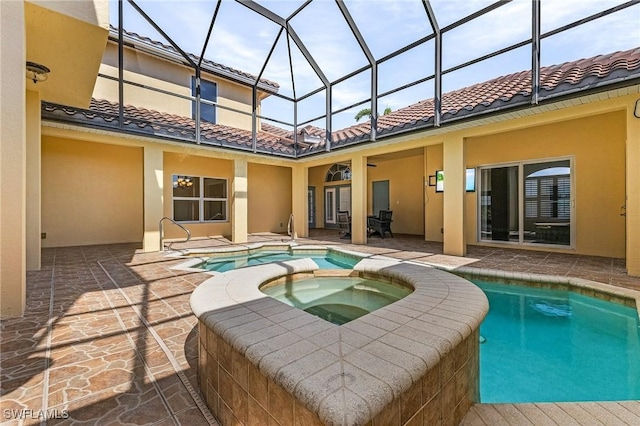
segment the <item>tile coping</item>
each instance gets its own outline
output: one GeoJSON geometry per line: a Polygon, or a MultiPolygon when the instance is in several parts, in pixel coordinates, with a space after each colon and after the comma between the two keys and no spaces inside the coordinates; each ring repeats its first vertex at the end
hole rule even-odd
{"type": "Polygon", "coordinates": [[[193,272],[202,272],[214,275],[222,273],[215,271],[209,271],[198,267],[204,260],[211,257],[246,254],[262,250],[289,250],[295,253],[311,253],[334,252],[344,256],[360,259],[373,257],[373,254],[363,253],[332,246],[320,245],[298,245],[295,243],[275,243],[268,242],[264,243],[257,243],[218,248],[192,249],[183,250],[179,252],[173,252],[167,255],[168,257],[187,258],[185,262],[170,268],[171,269],[193,272]]]}
{"type": "Polygon", "coordinates": [[[327,424],[364,424],[414,384],[445,355],[478,329],[488,310],[488,302],[485,294],[468,280],[436,268],[373,255],[359,262],[353,269],[365,277],[382,277],[414,287],[414,292],[398,301],[341,326],[335,325],[271,298],[259,291],[261,283],[289,275],[307,273],[311,275],[320,268],[309,258],[266,264],[217,274],[197,287],[189,300],[193,313],[211,329],[269,378],[293,395],[327,424]],[[397,366],[388,357],[389,352],[396,352],[404,362],[397,366]],[[411,339],[415,335],[429,336],[428,342],[421,338],[411,339]],[[318,355],[323,359],[323,366],[318,369],[318,355]]]}
{"type": "MultiPolygon", "coordinates": [[[[468,267],[460,267],[450,272],[468,279],[490,279],[494,281],[510,284],[519,284],[534,287],[538,287],[556,289],[560,289],[557,287],[567,286],[566,290],[573,291],[588,296],[629,306],[635,307],[640,320],[640,291],[625,288],[580,278],[555,275],[551,275],[517,272],[512,272],[497,270],[468,267]]],[[[448,270],[448,268],[440,268],[444,270],[448,270]]]]}
{"type": "MultiPolygon", "coordinates": [[[[550,288],[555,288],[559,286],[566,286],[568,290],[572,290],[590,296],[618,303],[636,307],[640,319],[640,291],[579,278],[556,275],[516,272],[464,266],[448,266],[436,263],[402,260],[369,253],[364,253],[329,245],[300,245],[294,242],[260,242],[230,247],[199,249],[190,249],[169,254],[169,257],[184,257],[199,256],[172,268],[173,269],[195,272],[203,272],[202,268],[195,268],[196,265],[202,262],[202,257],[208,257],[217,254],[236,254],[250,252],[254,250],[285,249],[296,251],[331,250],[349,256],[363,258],[379,258],[392,259],[398,262],[432,267],[450,272],[468,279],[489,279],[501,282],[536,287],[548,286],[550,288]]],[[[212,274],[219,274],[219,272],[203,271],[212,274]]]]}

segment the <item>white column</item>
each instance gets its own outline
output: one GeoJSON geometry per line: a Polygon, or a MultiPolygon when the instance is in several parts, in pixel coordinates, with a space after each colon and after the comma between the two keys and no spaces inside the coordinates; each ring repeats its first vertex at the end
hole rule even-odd
{"type": "Polygon", "coordinates": [[[443,206],[444,214],[444,243],[443,250],[444,254],[459,256],[464,256],[466,252],[465,225],[465,172],[464,139],[460,137],[449,137],[443,142],[444,182],[443,206]]]}
{"type": "Polygon", "coordinates": [[[163,164],[163,152],[161,148],[144,146],[144,225],[143,248],[144,252],[151,252],[160,250],[160,240],[159,223],[163,215],[164,209],[163,196],[163,181],[164,177],[163,164]]]}
{"type": "Polygon", "coordinates": [[[640,119],[634,115],[634,110],[636,115],[640,115],[640,97],[633,100],[627,109],[626,171],[626,263],[627,273],[632,276],[640,276],[640,119]]]}
{"type": "Polygon", "coordinates": [[[248,240],[248,163],[246,159],[236,159],[234,162],[234,176],[232,186],[232,215],[231,219],[232,233],[232,243],[246,243],[248,240]]]}
{"type": "Polygon", "coordinates": [[[24,1],[0,1],[0,37],[2,44],[0,51],[0,239],[0,318],[23,315],[26,299],[26,138],[26,94],[25,63],[26,59],[25,40],[24,1]]]}
{"type": "Polygon", "coordinates": [[[27,270],[39,270],[41,266],[41,104],[40,93],[35,91],[26,91],[26,98],[26,266],[27,270]]]}
{"type": "Polygon", "coordinates": [[[294,216],[294,238],[303,237],[301,238],[308,237],[308,180],[308,168],[301,165],[296,165],[292,167],[292,213],[294,216]]]}
{"type": "Polygon", "coordinates": [[[351,170],[352,174],[351,183],[351,195],[352,199],[351,208],[351,241],[355,244],[367,244],[367,235],[366,230],[367,222],[367,166],[366,164],[367,158],[361,155],[355,155],[351,159],[351,170]]]}

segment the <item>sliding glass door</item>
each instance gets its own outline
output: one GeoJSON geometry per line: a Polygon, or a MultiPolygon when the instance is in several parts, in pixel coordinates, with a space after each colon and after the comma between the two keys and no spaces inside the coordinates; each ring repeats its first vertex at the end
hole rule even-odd
{"type": "Polygon", "coordinates": [[[571,246],[571,239],[573,222],[572,195],[572,168],[570,159],[481,167],[480,171],[479,212],[478,240],[483,241],[505,241],[523,244],[541,244],[571,246]]]}
{"type": "Polygon", "coordinates": [[[481,213],[480,217],[481,223],[481,240],[502,241],[519,241],[519,233],[520,225],[519,221],[518,172],[518,166],[510,166],[481,169],[481,186],[480,197],[481,213]]]}

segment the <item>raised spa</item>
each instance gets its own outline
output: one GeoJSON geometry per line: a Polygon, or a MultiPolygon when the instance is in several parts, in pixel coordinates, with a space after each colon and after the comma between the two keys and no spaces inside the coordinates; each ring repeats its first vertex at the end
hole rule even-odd
{"type": "MultiPolygon", "coordinates": [[[[443,271],[372,255],[360,261],[352,271],[322,270],[309,258],[261,265],[217,274],[197,287],[191,298],[191,308],[199,320],[199,348],[198,383],[209,407],[222,425],[247,424],[362,425],[366,424],[403,425],[413,420],[422,424],[458,424],[469,409],[479,398],[478,367],[479,327],[488,309],[487,299],[480,289],[467,280],[443,271]],[[361,282],[379,281],[391,286],[395,292],[413,288],[406,296],[340,325],[332,323],[266,295],[259,288],[281,284],[289,298],[299,298],[305,304],[306,295],[297,291],[297,284],[339,282],[336,293],[342,293],[342,278],[347,276],[361,282]]],[[[335,304],[334,293],[321,298],[335,304]]]]}
{"type": "Polygon", "coordinates": [[[413,288],[381,280],[369,279],[358,277],[329,277],[308,278],[292,281],[261,285],[260,290],[265,294],[291,306],[297,308],[335,324],[341,325],[374,311],[399,300],[411,293],[413,288]]]}

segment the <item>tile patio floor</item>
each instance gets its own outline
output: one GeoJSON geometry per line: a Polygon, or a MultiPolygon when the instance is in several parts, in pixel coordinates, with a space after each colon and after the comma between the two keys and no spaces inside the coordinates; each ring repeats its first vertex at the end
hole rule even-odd
{"type": "MultiPolygon", "coordinates": [[[[165,257],[164,253],[142,253],[136,244],[109,245],[45,249],[42,253],[42,269],[27,274],[27,308],[24,317],[2,320],[0,340],[0,423],[10,425],[60,424],[107,425],[198,425],[217,424],[203,403],[197,389],[197,323],[190,310],[189,297],[194,288],[209,276],[205,274],[168,269],[183,261],[165,257]]],[[[442,256],[442,244],[423,242],[421,237],[371,238],[368,246],[351,246],[332,232],[318,230],[308,239],[298,239],[298,244],[319,243],[340,244],[355,250],[447,266],[461,266],[577,277],[640,290],[640,279],[625,276],[623,260],[470,246],[466,258],[442,256]]],[[[464,425],[640,425],[640,401],[613,403],[539,404],[478,404],[465,416],[464,425]]],[[[228,246],[230,241],[221,238],[191,241],[189,247],[228,246]]],[[[250,236],[250,242],[287,240],[282,235],[259,234],[250,236]]],[[[184,244],[175,244],[174,249],[185,248],[184,244]]]]}

